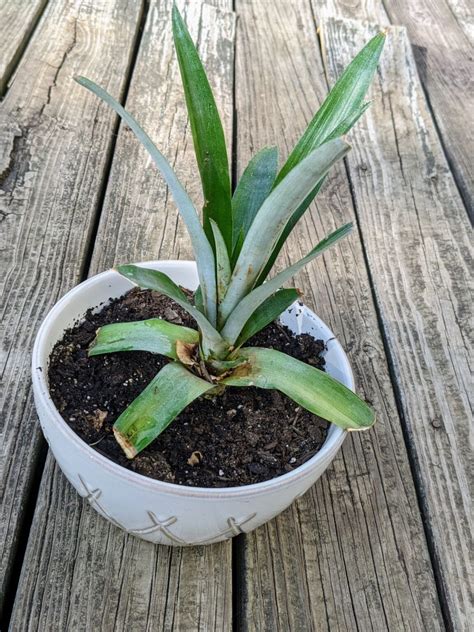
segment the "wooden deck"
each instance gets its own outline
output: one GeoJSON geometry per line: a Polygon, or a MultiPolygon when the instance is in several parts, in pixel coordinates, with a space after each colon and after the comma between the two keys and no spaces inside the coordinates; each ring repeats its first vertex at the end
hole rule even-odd
{"type": "Polygon", "coordinates": [[[342,68],[378,27],[393,24],[372,94],[373,105],[351,136],[354,148],[345,164],[334,171],[312,209],[294,231],[282,259],[297,259],[331,229],[351,219],[358,226],[351,240],[308,267],[298,279],[306,300],[335,331],[349,353],[360,392],[374,404],[379,419],[374,431],[350,436],[327,474],[285,513],[254,532],[214,546],[182,549],[153,546],[123,533],[97,515],[72,489],[47,453],[34,410],[30,385],[30,350],[40,321],[60,296],[84,278],[120,262],[191,257],[190,245],[161,179],[134,138],[98,100],[71,80],[77,72],[93,79],[121,98],[172,161],[192,195],[199,199],[199,185],[170,29],[171,0],[22,0],[0,4],[0,212],[2,448],[0,524],[2,631],[206,631],[352,632],[473,630],[472,533],[469,495],[473,477],[470,357],[472,341],[472,236],[469,218],[473,195],[473,64],[474,16],[468,0],[197,0],[179,3],[204,57],[224,120],[236,176],[257,149],[276,142],[286,155],[342,68]]]}

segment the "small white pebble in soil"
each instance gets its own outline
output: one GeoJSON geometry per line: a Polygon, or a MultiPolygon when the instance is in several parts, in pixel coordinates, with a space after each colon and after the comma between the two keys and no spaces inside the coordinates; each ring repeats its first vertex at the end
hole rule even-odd
{"type": "Polygon", "coordinates": [[[220,477],[224,476],[224,471],[221,469],[220,468],[218,474],[220,477]]]}
{"type": "Polygon", "coordinates": [[[296,458],[294,457],[292,457],[289,462],[290,464],[294,464],[296,462],[296,458]]]}
{"type": "Polygon", "coordinates": [[[239,404],[237,407],[238,409],[242,409],[243,408],[243,404],[239,404]]]}

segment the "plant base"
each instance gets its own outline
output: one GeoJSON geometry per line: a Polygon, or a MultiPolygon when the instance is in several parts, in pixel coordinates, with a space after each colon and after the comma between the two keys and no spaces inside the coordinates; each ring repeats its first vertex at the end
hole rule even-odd
{"type": "MultiPolygon", "coordinates": [[[[154,479],[190,486],[209,487],[237,486],[261,482],[292,471],[314,455],[325,440],[328,424],[295,404],[292,400],[277,392],[251,388],[228,388],[223,395],[211,398],[202,397],[181,414],[157,440],[132,460],[127,459],[112,432],[113,423],[121,412],[143,389],[167,360],[145,352],[122,353],[88,358],[87,349],[98,327],[111,322],[139,320],[160,316],[177,324],[195,326],[191,318],[170,299],[150,291],[136,288],[95,313],[90,310],[81,324],[67,331],[54,348],[49,365],[50,391],[54,402],[69,425],[83,440],[105,456],[124,467],[154,479]]],[[[273,347],[320,368],[324,367],[324,343],[306,334],[296,336],[285,326],[273,324],[258,334],[251,342],[252,346],[273,347]]]]}

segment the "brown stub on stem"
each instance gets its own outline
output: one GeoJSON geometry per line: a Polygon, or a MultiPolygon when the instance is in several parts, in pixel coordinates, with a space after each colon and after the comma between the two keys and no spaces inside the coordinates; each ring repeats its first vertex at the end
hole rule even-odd
{"type": "Polygon", "coordinates": [[[196,363],[196,354],[197,344],[182,342],[184,341],[176,340],[176,354],[178,358],[181,363],[187,366],[194,366],[196,363]]]}
{"type": "Polygon", "coordinates": [[[126,437],[115,428],[113,428],[113,432],[116,440],[120,446],[123,450],[127,458],[132,459],[137,455],[137,450],[130,442],[126,437]]]}

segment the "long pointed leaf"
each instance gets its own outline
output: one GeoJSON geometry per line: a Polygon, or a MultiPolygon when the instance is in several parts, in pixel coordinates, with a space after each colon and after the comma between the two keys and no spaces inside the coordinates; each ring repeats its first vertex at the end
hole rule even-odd
{"type": "Polygon", "coordinates": [[[359,397],[349,389],[326,373],[283,353],[270,349],[248,347],[240,349],[240,355],[247,358],[249,364],[238,367],[230,377],[224,379],[222,383],[233,386],[254,386],[266,389],[277,389],[311,412],[347,430],[362,430],[372,426],[375,421],[375,415],[371,408],[359,397]]]}
{"type": "Polygon", "coordinates": [[[222,336],[232,345],[235,343],[244,327],[249,320],[258,308],[286,282],[290,279],[303,267],[341,239],[348,235],[352,229],[352,224],[350,223],[341,227],[332,233],[320,242],[303,258],[279,273],[269,280],[253,290],[246,296],[242,300],[231,313],[221,331],[222,336]]]}
{"type": "Polygon", "coordinates": [[[317,182],[326,174],[332,165],[346,154],[350,147],[341,139],[334,139],[314,151],[291,171],[281,183],[272,192],[262,205],[250,228],[237,261],[227,293],[218,311],[218,324],[220,328],[231,312],[242,299],[254,286],[262,271],[283,229],[294,212],[312,190],[317,182]]]}
{"type": "Polygon", "coordinates": [[[233,227],[233,257],[237,258],[240,251],[239,241],[245,237],[259,209],[271,191],[276,177],[278,165],[278,149],[274,147],[268,147],[261,150],[250,160],[239,181],[232,199],[233,227]]]}
{"type": "Polygon", "coordinates": [[[363,103],[360,107],[354,109],[350,113],[328,136],[328,140],[342,136],[346,135],[371,105],[371,101],[363,103]]]}
{"type": "Polygon", "coordinates": [[[217,292],[218,294],[218,303],[220,303],[226,292],[231,278],[231,266],[227,249],[221,232],[215,221],[211,217],[210,220],[211,226],[214,238],[216,257],[217,292]]]}
{"type": "MultiPolygon", "coordinates": [[[[314,149],[333,138],[347,134],[353,126],[366,110],[371,103],[362,103],[374,76],[385,41],[385,33],[380,33],[370,40],[349,65],[341,76],[316,114],[292,152],[277,177],[276,184],[282,180],[289,171],[314,149]]],[[[256,283],[263,284],[286,240],[296,224],[303,215],[319,191],[323,181],[320,181],[310,194],[295,212],[284,229],[272,253],[264,270],[256,283]]]]}
{"type": "Polygon", "coordinates": [[[150,138],[131,115],[109,94],[102,88],[85,77],[75,77],[76,82],[89,90],[110,106],[127,124],[141,143],[149,153],[165,180],[172,194],[179,211],[185,223],[191,239],[199,277],[207,317],[213,325],[216,321],[216,285],[214,257],[212,248],[201,225],[199,218],[192,202],[167,160],[156,147],[150,138]]]}
{"type": "Polygon", "coordinates": [[[359,117],[353,114],[361,109],[366,94],[374,76],[385,41],[385,33],[379,33],[368,42],[347,67],[332,89],[308,126],[279,173],[276,181],[276,185],[298,164],[310,153],[333,137],[333,133],[344,121],[348,123],[342,133],[346,133],[359,117]]]}
{"type": "Polygon", "coordinates": [[[274,264],[278,255],[283,247],[289,235],[298,221],[303,215],[320,190],[325,180],[326,176],[324,176],[316,185],[292,215],[286,225],[278,240],[276,245],[266,263],[256,283],[257,286],[264,283],[274,264]]]}
{"type": "Polygon", "coordinates": [[[89,348],[88,355],[92,356],[125,351],[145,351],[166,356],[173,359],[177,359],[176,350],[176,342],[199,343],[199,335],[197,331],[186,327],[173,324],[158,318],[146,320],[123,323],[114,323],[103,326],[97,332],[96,337],[89,348]]]}
{"type": "Polygon", "coordinates": [[[158,271],[129,264],[127,265],[122,265],[117,268],[120,274],[124,276],[141,287],[154,290],[166,295],[174,300],[195,319],[202,333],[202,343],[205,353],[214,353],[219,355],[227,350],[228,346],[217,331],[209,322],[205,316],[193,305],[190,302],[182,290],[165,273],[158,271]]]}
{"type": "Polygon", "coordinates": [[[229,254],[232,248],[232,229],[231,188],[224,132],[214,98],[205,71],[189,33],[175,4],[172,11],[173,36],[183,84],[197,161],[202,183],[205,202],[203,210],[204,226],[209,239],[211,235],[209,223],[210,217],[216,222],[224,238],[229,254]]]}
{"type": "MultiPolygon", "coordinates": [[[[323,177],[317,184],[307,197],[291,217],[284,229],[266,265],[257,281],[256,285],[261,285],[265,280],[274,264],[276,259],[288,237],[294,227],[313,201],[324,183],[326,177],[323,177]]],[[[352,112],[331,134],[329,139],[336,138],[346,134],[367,109],[370,105],[370,101],[363,104],[360,108],[352,112]]]]}
{"type": "Polygon", "coordinates": [[[151,382],[120,416],[115,423],[113,428],[115,436],[128,458],[132,458],[151,443],[176,417],[189,404],[207,391],[211,390],[214,386],[191,373],[179,363],[173,362],[164,366],[151,382]]]}
{"type": "Polygon", "coordinates": [[[245,324],[236,342],[236,346],[239,347],[261,330],[276,319],[291,305],[297,300],[300,295],[299,291],[293,288],[279,290],[268,298],[254,311],[249,319],[245,324]]]}
{"type": "MultiPolygon", "coordinates": [[[[256,284],[259,285],[264,282],[273,266],[278,255],[292,230],[299,220],[303,215],[318,193],[324,183],[325,177],[323,177],[309,194],[291,217],[284,229],[273,251],[256,284]]],[[[370,105],[370,101],[363,104],[360,108],[352,112],[330,135],[329,139],[336,138],[346,134],[367,109],[370,105]]]]}

